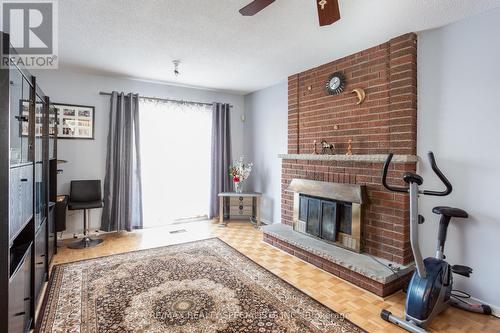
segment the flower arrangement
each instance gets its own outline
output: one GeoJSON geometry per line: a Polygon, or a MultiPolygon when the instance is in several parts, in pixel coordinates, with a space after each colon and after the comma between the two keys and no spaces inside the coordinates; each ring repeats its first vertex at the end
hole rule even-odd
{"type": "Polygon", "coordinates": [[[238,194],[242,192],[242,185],[245,180],[249,177],[254,163],[249,163],[245,164],[243,155],[229,167],[229,174],[234,184],[235,190],[238,194]]]}

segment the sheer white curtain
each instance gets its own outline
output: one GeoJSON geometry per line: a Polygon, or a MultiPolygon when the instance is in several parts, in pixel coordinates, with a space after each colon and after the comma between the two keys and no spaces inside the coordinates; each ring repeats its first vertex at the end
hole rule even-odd
{"type": "Polygon", "coordinates": [[[171,224],[181,220],[207,216],[209,209],[211,146],[212,116],[211,106],[204,105],[169,102],[146,99],[140,99],[141,148],[144,228],[171,224]]]}

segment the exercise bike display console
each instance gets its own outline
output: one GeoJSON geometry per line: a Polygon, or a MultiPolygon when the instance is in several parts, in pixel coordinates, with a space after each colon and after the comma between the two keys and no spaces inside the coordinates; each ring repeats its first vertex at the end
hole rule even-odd
{"type": "Polygon", "coordinates": [[[391,312],[384,310],[380,311],[382,319],[397,325],[410,332],[421,333],[426,332],[425,327],[430,323],[432,319],[443,311],[450,305],[472,312],[490,315],[492,310],[488,305],[468,303],[453,293],[453,273],[468,277],[472,272],[472,268],[460,265],[451,266],[445,261],[444,250],[448,228],[451,218],[459,218],[463,219],[468,217],[468,213],[461,209],[443,206],[435,207],[432,212],[441,216],[439,224],[437,247],[435,256],[423,259],[421,254],[418,237],[418,226],[426,220],[418,212],[418,195],[444,196],[449,195],[453,189],[451,184],[438,167],[433,153],[429,151],[428,156],[432,169],[445,186],[443,191],[425,190],[418,189],[425,182],[421,176],[415,173],[408,172],[404,174],[403,179],[407,186],[403,187],[388,185],[387,176],[393,153],[389,154],[384,166],[382,178],[382,183],[387,190],[395,192],[409,193],[410,205],[410,240],[416,268],[408,287],[405,308],[405,318],[394,317],[391,312]]]}

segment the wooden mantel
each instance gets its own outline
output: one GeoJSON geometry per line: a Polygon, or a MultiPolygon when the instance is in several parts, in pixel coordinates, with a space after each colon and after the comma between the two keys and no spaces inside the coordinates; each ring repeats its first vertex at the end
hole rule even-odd
{"type": "MultiPolygon", "coordinates": [[[[387,155],[383,154],[365,155],[331,155],[309,154],[280,154],[277,156],[281,159],[303,160],[320,161],[340,161],[355,162],[382,163],[386,161],[387,155]]],[[[398,163],[413,163],[418,162],[418,156],[412,155],[394,155],[392,161],[398,163]]]]}

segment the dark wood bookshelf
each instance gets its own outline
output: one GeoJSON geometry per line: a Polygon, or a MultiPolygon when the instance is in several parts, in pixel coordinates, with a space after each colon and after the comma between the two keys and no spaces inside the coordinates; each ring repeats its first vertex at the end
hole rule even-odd
{"type": "MultiPolygon", "coordinates": [[[[52,160],[57,161],[57,135],[49,135],[49,127],[50,99],[37,84],[36,78],[23,68],[11,64],[0,68],[0,332],[25,333],[34,328],[36,320],[35,313],[37,302],[42,299],[43,284],[48,280],[49,266],[56,249],[55,217],[53,204],[49,200],[56,197],[57,185],[57,172],[51,169],[58,166],[52,160]],[[23,117],[23,110],[26,105],[29,114],[27,118],[23,117]]],[[[2,57],[15,55],[15,51],[10,46],[9,35],[0,31],[2,57]]]]}

